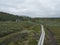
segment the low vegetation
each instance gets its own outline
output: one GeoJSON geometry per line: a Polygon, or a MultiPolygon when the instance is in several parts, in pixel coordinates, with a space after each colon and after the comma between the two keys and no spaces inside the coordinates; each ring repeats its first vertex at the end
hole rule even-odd
{"type": "MultiPolygon", "coordinates": [[[[26,16],[17,16],[17,15],[13,15],[13,14],[5,13],[5,12],[0,12],[0,45],[37,45],[39,39],[40,38],[40,32],[41,32],[40,24],[43,24],[44,26],[47,26],[54,33],[55,36],[55,39],[56,39],[58,45],[60,45],[60,18],[30,18],[30,17],[26,17],[26,16]]],[[[45,45],[50,45],[47,42],[50,42],[45,39],[45,45]]],[[[46,28],[45,31],[46,31],[46,28]]],[[[45,34],[48,35],[48,34],[45,34]]],[[[47,32],[46,32],[47,33],[47,32]]]]}

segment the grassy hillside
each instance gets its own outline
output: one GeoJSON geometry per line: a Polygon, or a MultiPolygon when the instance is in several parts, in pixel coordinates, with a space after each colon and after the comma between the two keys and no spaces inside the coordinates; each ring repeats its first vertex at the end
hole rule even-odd
{"type": "Polygon", "coordinates": [[[0,12],[0,21],[14,21],[19,20],[17,21],[22,21],[27,20],[25,21],[31,20],[31,18],[26,16],[19,16],[7,13],[3,12],[0,12]]]}
{"type": "MultiPolygon", "coordinates": [[[[40,35],[40,29],[41,29],[39,24],[27,21],[15,22],[10,22],[6,21],[8,22],[0,22],[0,45],[37,45],[40,35]]],[[[53,32],[57,41],[57,44],[60,45],[60,25],[55,24],[57,25],[52,24],[54,25],[49,24],[51,25],[44,25],[46,26],[53,32]]],[[[48,45],[48,44],[46,40],[45,41],[46,44],[44,45],[48,45]]],[[[45,31],[47,32],[46,29],[45,31]]],[[[47,33],[46,35],[48,35],[47,33]]],[[[49,40],[48,41],[49,43],[49,40]]],[[[50,45],[51,45],[51,44],[50,43],[50,45]]]]}
{"type": "MultiPolygon", "coordinates": [[[[26,16],[16,16],[17,15],[9,14],[10,13],[0,12],[0,45],[37,45],[40,36],[41,28],[40,28],[40,24],[44,24],[45,27],[44,28],[47,26],[54,33],[54,36],[56,40],[58,45],[60,45],[60,18],[31,18],[26,16]],[[16,22],[16,20],[19,22],[16,22]]],[[[46,38],[45,38],[45,42],[44,45],[53,45],[51,43],[49,43],[50,40],[46,40],[46,38]],[[48,43],[47,43],[48,42],[48,43]]],[[[48,35],[47,30],[45,29],[46,32],[46,36],[48,36],[49,37],[49,35],[48,35]]]]}
{"type": "Polygon", "coordinates": [[[17,22],[19,23],[15,22],[0,22],[0,45],[37,45],[38,40],[40,35],[40,25],[35,24],[31,22],[17,22]]]}

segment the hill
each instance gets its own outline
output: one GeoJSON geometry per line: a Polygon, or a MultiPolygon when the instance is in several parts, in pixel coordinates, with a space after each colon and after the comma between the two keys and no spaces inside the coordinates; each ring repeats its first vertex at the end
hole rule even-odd
{"type": "Polygon", "coordinates": [[[18,20],[22,21],[26,20],[24,21],[31,20],[31,18],[26,16],[19,16],[7,13],[3,12],[0,12],[0,21],[14,21],[18,20]]]}
{"type": "Polygon", "coordinates": [[[19,16],[7,13],[3,12],[0,12],[0,45],[37,45],[38,41],[40,37],[40,33],[41,27],[40,29],[40,24],[43,24],[44,26],[45,31],[46,33],[45,38],[46,36],[44,45],[53,45],[49,36],[51,36],[50,33],[49,34],[46,28],[46,27],[51,31],[53,32],[55,38],[58,45],[60,45],[60,18],[32,18],[25,16],[19,16]],[[19,22],[16,22],[17,21],[19,22]]]}

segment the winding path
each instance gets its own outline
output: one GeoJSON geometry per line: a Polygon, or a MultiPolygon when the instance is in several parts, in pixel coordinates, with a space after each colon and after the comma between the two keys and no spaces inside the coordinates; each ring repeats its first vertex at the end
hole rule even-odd
{"type": "Polygon", "coordinates": [[[43,25],[41,25],[41,35],[39,40],[38,45],[43,45],[45,36],[45,33],[43,25]]]}

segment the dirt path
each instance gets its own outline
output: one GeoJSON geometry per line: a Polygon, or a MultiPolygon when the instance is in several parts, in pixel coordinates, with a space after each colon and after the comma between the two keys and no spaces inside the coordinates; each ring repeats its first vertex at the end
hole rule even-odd
{"type": "Polygon", "coordinates": [[[54,33],[47,27],[45,27],[49,35],[50,43],[53,45],[57,45],[57,44],[54,33]]]}

